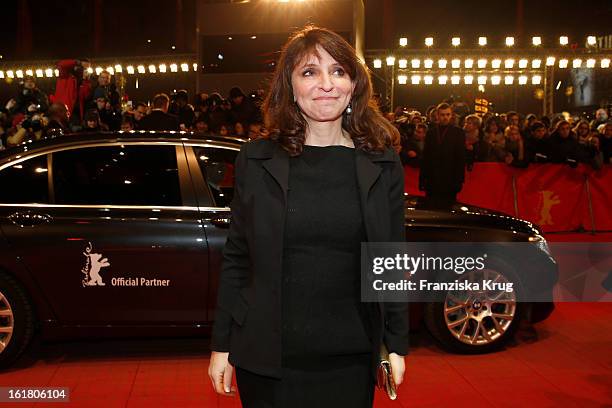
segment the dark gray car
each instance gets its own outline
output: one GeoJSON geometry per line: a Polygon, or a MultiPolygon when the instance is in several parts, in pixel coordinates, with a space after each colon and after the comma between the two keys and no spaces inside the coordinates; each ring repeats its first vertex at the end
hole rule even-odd
{"type": "MultiPolygon", "coordinates": [[[[23,144],[0,154],[0,367],[9,365],[25,348],[38,329],[44,338],[190,335],[209,334],[213,317],[222,251],[230,220],[229,203],[232,197],[234,160],[244,140],[218,137],[203,139],[184,132],[119,132],[69,135],[23,144]]],[[[422,209],[418,197],[406,197],[406,226],[411,241],[538,241],[546,245],[537,228],[529,223],[482,209],[462,205],[446,210],[422,209]]],[[[495,335],[475,339],[458,336],[450,325],[442,302],[414,306],[412,322],[417,326],[423,320],[435,336],[448,348],[462,352],[484,352],[501,346],[513,333],[519,319],[541,320],[552,312],[552,303],[510,305],[506,319],[494,327],[495,335]]],[[[549,268],[557,272],[551,258],[549,268]]]]}

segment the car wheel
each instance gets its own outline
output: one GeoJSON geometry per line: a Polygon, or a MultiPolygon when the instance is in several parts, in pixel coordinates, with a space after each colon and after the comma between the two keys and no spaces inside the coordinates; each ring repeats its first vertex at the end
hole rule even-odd
{"type": "Polygon", "coordinates": [[[32,338],[34,331],[34,316],[32,308],[27,296],[21,285],[12,277],[4,273],[0,273],[0,368],[6,368],[17,359],[26,348],[32,338]]]}
{"type": "MultiPolygon", "coordinates": [[[[521,289],[514,283],[514,291],[508,292],[501,290],[481,290],[448,291],[441,296],[441,302],[426,303],[424,314],[426,326],[432,335],[440,342],[443,347],[452,352],[468,354],[474,354],[485,353],[497,350],[505,345],[514,335],[518,327],[522,314],[522,307],[517,301],[517,294],[521,289]]],[[[484,279],[490,279],[496,283],[517,282],[510,266],[498,259],[489,259],[487,263],[487,269],[470,271],[463,274],[457,281],[480,282],[484,279]]]]}

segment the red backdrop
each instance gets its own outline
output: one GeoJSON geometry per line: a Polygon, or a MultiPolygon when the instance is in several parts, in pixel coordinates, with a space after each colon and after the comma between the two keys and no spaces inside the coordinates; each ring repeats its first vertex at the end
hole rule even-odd
{"type": "MultiPolygon", "coordinates": [[[[602,170],[595,171],[589,166],[581,165],[576,168],[571,168],[565,165],[545,164],[534,164],[525,169],[517,169],[501,163],[476,163],[472,171],[466,173],[464,186],[458,197],[458,201],[499,211],[525,219],[539,225],[546,232],[572,231],[580,227],[599,231],[612,230],[612,171],[611,166],[604,166],[602,170]],[[589,197],[591,202],[592,216],[589,207],[589,197]],[[590,218],[594,220],[593,226],[590,218]]],[[[405,167],[405,191],[410,194],[423,195],[418,189],[418,169],[405,167]]]]}

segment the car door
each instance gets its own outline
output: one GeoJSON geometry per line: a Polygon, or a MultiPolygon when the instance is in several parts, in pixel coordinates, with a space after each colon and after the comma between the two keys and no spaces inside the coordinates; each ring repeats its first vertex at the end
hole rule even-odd
{"type": "Polygon", "coordinates": [[[184,150],[180,143],[126,142],[61,148],[47,154],[47,166],[40,167],[41,163],[33,163],[27,171],[48,175],[48,204],[33,204],[27,196],[19,207],[12,207],[1,227],[25,264],[34,276],[62,324],[121,325],[193,325],[206,321],[207,265],[207,245],[186,164],[184,150]]]}
{"type": "Polygon", "coordinates": [[[233,197],[234,185],[234,163],[240,148],[238,145],[219,143],[186,143],[185,151],[193,181],[200,205],[200,212],[209,247],[209,263],[207,308],[209,317],[213,318],[219,282],[219,276],[222,266],[222,253],[228,233],[230,218],[230,211],[229,206],[233,197]]]}

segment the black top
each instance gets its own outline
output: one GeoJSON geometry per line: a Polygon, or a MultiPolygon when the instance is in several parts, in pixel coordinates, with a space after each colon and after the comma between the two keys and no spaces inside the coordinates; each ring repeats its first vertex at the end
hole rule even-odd
{"type": "Polygon", "coordinates": [[[360,302],[360,247],[366,236],[361,210],[355,163],[355,149],[342,146],[306,146],[301,155],[290,159],[288,200],[284,238],[282,281],[282,353],[284,366],[302,365],[314,357],[331,357],[371,351],[371,344],[364,323],[363,306],[360,302]]]}

